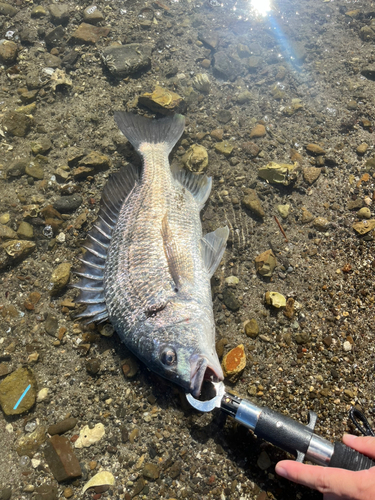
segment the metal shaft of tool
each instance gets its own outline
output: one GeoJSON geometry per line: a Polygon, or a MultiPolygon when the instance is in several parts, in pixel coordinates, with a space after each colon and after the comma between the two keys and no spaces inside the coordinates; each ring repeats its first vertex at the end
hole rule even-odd
{"type": "Polygon", "coordinates": [[[308,425],[304,425],[286,416],[265,407],[259,407],[249,401],[237,397],[231,394],[225,393],[221,400],[221,409],[240,423],[253,431],[257,436],[286,451],[296,456],[298,461],[308,460],[319,465],[344,468],[350,470],[362,470],[367,469],[375,465],[369,458],[347,447],[341,443],[333,443],[313,433],[317,417],[315,413],[310,412],[310,420],[308,425]]]}

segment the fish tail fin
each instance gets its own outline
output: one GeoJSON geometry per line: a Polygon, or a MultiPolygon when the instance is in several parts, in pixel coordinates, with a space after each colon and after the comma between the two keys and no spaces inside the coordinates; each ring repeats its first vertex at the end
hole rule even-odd
{"type": "Polygon", "coordinates": [[[183,115],[176,114],[170,117],[166,117],[159,119],[149,119],[139,115],[121,111],[114,112],[114,118],[120,130],[138,152],[142,143],[164,143],[169,154],[183,133],[185,125],[185,119],[183,115]]]}

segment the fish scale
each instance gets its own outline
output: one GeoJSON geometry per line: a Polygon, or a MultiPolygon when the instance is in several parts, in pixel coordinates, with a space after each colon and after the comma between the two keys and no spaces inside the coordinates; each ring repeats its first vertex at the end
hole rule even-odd
{"type": "Polygon", "coordinates": [[[89,235],[81,267],[77,273],[82,279],[74,285],[81,291],[77,301],[88,305],[80,316],[92,321],[109,320],[126,346],[152,370],[176,383],[195,396],[199,395],[204,377],[217,381],[224,378],[215,348],[215,330],[211,296],[210,279],[219,264],[224,252],[229,230],[225,227],[203,236],[199,214],[210,193],[212,180],[203,175],[198,176],[186,171],[169,167],[168,155],[184,131],[184,118],[179,115],[158,120],[151,120],[129,113],[117,112],[114,117],[120,129],[142,157],[142,168],[125,167],[110,178],[103,192],[101,207],[97,221],[89,235]]]}

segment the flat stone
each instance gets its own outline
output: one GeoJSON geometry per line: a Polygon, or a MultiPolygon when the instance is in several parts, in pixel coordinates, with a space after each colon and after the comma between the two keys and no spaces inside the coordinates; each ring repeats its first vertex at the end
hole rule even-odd
{"type": "Polygon", "coordinates": [[[209,48],[215,50],[219,42],[219,36],[217,32],[213,31],[209,30],[211,31],[200,31],[198,34],[198,40],[200,41],[209,48]]]}
{"type": "Polygon", "coordinates": [[[35,491],[35,495],[32,496],[33,500],[58,500],[58,489],[56,485],[48,484],[43,484],[40,486],[36,487],[35,491]]]}
{"type": "Polygon", "coordinates": [[[102,52],[101,56],[105,65],[113,76],[118,78],[122,78],[141,71],[147,71],[151,66],[152,46],[149,44],[134,43],[118,46],[112,46],[105,48],[102,52]]]}
{"type": "Polygon", "coordinates": [[[0,2],[0,15],[8,16],[12,17],[14,16],[18,13],[18,9],[17,9],[8,3],[2,2],[0,2]]]}
{"type": "Polygon", "coordinates": [[[287,204],[283,205],[277,205],[277,209],[279,214],[285,219],[288,217],[290,209],[290,204],[287,204]]]}
{"type": "Polygon", "coordinates": [[[362,208],[364,204],[364,202],[362,198],[358,198],[354,200],[349,200],[348,204],[347,205],[348,210],[357,210],[362,208]]]}
{"type": "Polygon", "coordinates": [[[27,257],[34,251],[36,247],[35,243],[30,241],[24,240],[10,240],[2,244],[3,255],[0,258],[0,268],[10,265],[14,264],[23,260],[27,257]]]}
{"type": "Polygon", "coordinates": [[[51,276],[50,293],[52,296],[57,295],[62,291],[69,282],[70,276],[71,264],[65,262],[58,265],[53,272],[51,276]]]}
{"type": "MultiPolygon", "coordinates": [[[[258,458],[257,463],[258,467],[262,470],[265,470],[269,468],[272,464],[271,460],[267,453],[263,450],[260,454],[258,458]]],[[[267,498],[267,496],[264,497],[267,498]]]]}
{"type": "Polygon", "coordinates": [[[318,179],[321,173],[321,168],[311,167],[307,167],[303,169],[303,177],[306,182],[311,185],[318,179]]]}
{"type": "Polygon", "coordinates": [[[271,292],[267,291],[265,294],[265,300],[267,305],[270,305],[278,309],[286,306],[286,298],[281,294],[277,292],[271,292]]]}
{"type": "Polygon", "coordinates": [[[179,110],[184,103],[184,99],[176,93],[163,87],[157,85],[152,93],[145,93],[140,96],[138,100],[139,104],[144,106],[155,112],[158,112],[165,115],[171,114],[179,110]]]}
{"type": "Polygon", "coordinates": [[[364,220],[359,222],[355,222],[352,227],[357,233],[361,235],[365,234],[369,232],[375,228],[375,219],[370,219],[372,220],[364,220]]]}
{"type": "Polygon", "coordinates": [[[159,477],[160,472],[159,468],[156,464],[150,463],[146,463],[143,468],[142,474],[145,479],[147,480],[154,481],[158,479],[159,477]]]}
{"type": "Polygon", "coordinates": [[[28,456],[32,458],[39,448],[47,439],[45,426],[38,426],[34,431],[19,438],[15,446],[16,451],[19,456],[28,456]]]}
{"type": "MultiPolygon", "coordinates": [[[[74,169],[73,173],[75,180],[82,180],[86,179],[89,175],[91,176],[95,175],[100,172],[105,171],[109,169],[111,165],[111,161],[109,157],[95,151],[92,151],[87,155],[82,158],[79,162],[79,166],[74,169]]],[[[68,162],[69,165],[69,159],[68,162]]]]}
{"type": "Polygon", "coordinates": [[[6,240],[17,239],[17,233],[9,227],[4,225],[0,225],[0,239],[2,240],[6,240]]]}
{"type": "Polygon", "coordinates": [[[197,144],[193,144],[183,156],[182,161],[187,169],[192,172],[196,173],[200,173],[204,171],[208,164],[208,154],[206,149],[202,146],[197,144]]]}
{"type": "Polygon", "coordinates": [[[104,437],[105,433],[105,429],[103,423],[97,423],[91,430],[88,425],[85,426],[81,429],[79,437],[75,442],[75,448],[89,447],[99,441],[104,437]]]}
{"type": "Polygon", "coordinates": [[[11,177],[19,177],[25,174],[26,167],[29,163],[28,159],[24,158],[24,159],[15,160],[11,165],[7,171],[7,175],[11,177]]]}
{"type": "Polygon", "coordinates": [[[65,32],[64,28],[60,25],[55,28],[48,33],[45,37],[45,42],[48,48],[50,49],[56,47],[60,45],[64,38],[65,32]]]}
{"type": "Polygon", "coordinates": [[[283,163],[279,164],[275,162],[271,162],[266,165],[258,169],[258,176],[263,179],[271,183],[279,184],[288,185],[296,179],[295,170],[298,164],[285,164],[283,163]]]}
{"type": "Polygon", "coordinates": [[[329,229],[330,223],[326,218],[322,217],[316,217],[313,222],[313,225],[317,230],[322,231],[326,231],[329,229]]]}
{"type": "Polygon", "coordinates": [[[250,133],[250,138],[260,138],[265,136],[266,134],[266,130],[264,125],[262,124],[256,124],[255,127],[253,127],[250,133]]]}
{"type": "Polygon", "coordinates": [[[307,208],[302,208],[302,215],[301,222],[304,224],[310,223],[314,218],[313,214],[306,209],[307,208]]]}
{"type": "Polygon", "coordinates": [[[310,153],[314,155],[325,155],[326,153],[326,151],[320,146],[317,144],[311,143],[306,146],[306,150],[310,153]]]}
{"type": "Polygon", "coordinates": [[[25,172],[28,175],[32,177],[37,180],[42,180],[44,177],[44,173],[43,168],[40,162],[36,159],[35,159],[31,161],[30,161],[26,167],[25,172]]]}
{"type": "Polygon", "coordinates": [[[10,500],[12,495],[12,490],[10,487],[0,488],[0,500],[10,500]]]}
{"type": "Polygon", "coordinates": [[[236,382],[241,375],[246,366],[246,356],[243,344],[241,344],[236,347],[228,352],[224,357],[222,362],[222,366],[225,378],[226,378],[232,383],[236,382]]]}
{"type": "Polygon", "coordinates": [[[265,212],[261,204],[261,202],[255,190],[251,189],[248,189],[245,191],[245,195],[242,200],[242,204],[254,214],[258,217],[263,218],[265,217],[265,212]]]}
{"type": "Polygon", "coordinates": [[[260,274],[265,277],[271,277],[276,266],[276,258],[272,250],[267,250],[255,258],[255,265],[256,271],[260,274]]]}
{"type": "Polygon", "coordinates": [[[83,201],[82,196],[77,193],[74,194],[60,197],[53,203],[53,207],[62,214],[70,213],[74,211],[79,208],[83,201]]]}
{"type": "Polygon", "coordinates": [[[78,460],[71,447],[68,439],[62,436],[54,435],[48,441],[44,453],[46,461],[52,473],[57,481],[60,482],[70,479],[74,479],[82,476],[81,468],[78,460]]]}
{"type": "Polygon", "coordinates": [[[213,59],[213,69],[214,75],[218,78],[225,80],[234,81],[243,71],[243,67],[240,61],[236,58],[232,56],[228,55],[226,51],[219,51],[214,54],[213,59]]]}
{"type": "Polygon", "coordinates": [[[12,112],[12,111],[5,114],[3,120],[3,125],[6,132],[13,136],[20,137],[25,137],[30,130],[33,122],[31,117],[22,113],[12,112]]]}
{"type": "Polygon", "coordinates": [[[6,65],[10,65],[15,63],[17,56],[18,49],[17,44],[11,41],[7,40],[1,40],[0,43],[0,63],[6,65]]]}
{"type": "Polygon", "coordinates": [[[62,434],[74,428],[78,422],[77,418],[70,417],[48,427],[48,431],[49,435],[62,434]]]}
{"type": "Polygon", "coordinates": [[[91,24],[85,23],[81,23],[79,27],[75,31],[72,35],[70,41],[74,43],[81,44],[94,44],[101,38],[108,36],[111,29],[108,27],[98,27],[91,24]]]}
{"type": "Polygon", "coordinates": [[[31,11],[31,18],[37,19],[40,18],[45,17],[47,14],[47,10],[41,5],[34,5],[31,11]]]}
{"type": "Polygon", "coordinates": [[[214,148],[217,153],[222,154],[228,158],[231,154],[234,148],[233,144],[228,141],[223,141],[221,142],[215,143],[214,148]]]}
{"type": "Polygon", "coordinates": [[[52,144],[51,140],[47,137],[43,137],[34,142],[31,143],[31,149],[33,154],[36,155],[40,154],[44,155],[45,154],[52,148],[52,144]]]}
{"type": "Polygon", "coordinates": [[[35,403],[37,391],[37,384],[33,372],[30,368],[23,368],[21,367],[6,377],[0,384],[0,404],[3,410],[6,415],[18,415],[24,413],[32,408],[35,403]]]}

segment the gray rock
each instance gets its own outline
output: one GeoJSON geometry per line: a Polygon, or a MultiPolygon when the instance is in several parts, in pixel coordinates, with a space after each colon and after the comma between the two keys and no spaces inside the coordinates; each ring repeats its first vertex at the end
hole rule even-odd
{"type": "Polygon", "coordinates": [[[226,307],[232,311],[237,311],[240,307],[241,304],[234,294],[230,290],[226,289],[223,292],[223,301],[226,307]]]}
{"type": "Polygon", "coordinates": [[[44,327],[47,334],[55,338],[58,327],[58,318],[54,315],[50,313],[48,315],[44,324],[44,327]]]}
{"type": "Polygon", "coordinates": [[[213,69],[216,77],[221,78],[225,80],[234,81],[242,72],[243,68],[240,62],[236,59],[228,55],[223,51],[218,51],[214,56],[214,65],[213,69]]]}
{"type": "Polygon", "coordinates": [[[59,198],[54,202],[53,207],[56,210],[61,213],[69,213],[74,211],[81,205],[83,200],[81,196],[79,194],[75,193],[76,194],[65,196],[63,196],[59,198]]]}
{"type": "Polygon", "coordinates": [[[49,435],[62,434],[74,428],[78,422],[77,418],[70,417],[48,427],[48,431],[49,435]]]}
{"type": "Polygon", "coordinates": [[[101,55],[104,63],[112,75],[116,77],[122,78],[140,71],[147,70],[150,68],[151,62],[152,46],[148,44],[134,43],[121,46],[111,46],[104,49],[101,55]]]}
{"type": "Polygon", "coordinates": [[[13,162],[7,172],[7,175],[11,177],[19,177],[25,174],[26,167],[30,164],[28,159],[21,159],[13,162]]]}
{"type": "Polygon", "coordinates": [[[258,467],[262,470],[264,470],[268,469],[271,465],[272,464],[270,459],[266,451],[262,451],[259,456],[257,462],[258,467]]]}
{"type": "Polygon", "coordinates": [[[0,500],[9,500],[11,497],[12,493],[12,489],[10,487],[6,487],[0,490],[0,500]]]}
{"type": "Polygon", "coordinates": [[[12,17],[14,16],[18,13],[18,9],[7,3],[0,2],[0,15],[8,16],[12,17]]]}
{"type": "Polygon", "coordinates": [[[13,111],[6,113],[3,119],[3,125],[6,130],[9,134],[13,136],[22,137],[26,136],[30,129],[32,124],[32,119],[27,115],[13,111]]]}
{"type": "Polygon", "coordinates": [[[63,39],[65,33],[64,28],[60,25],[55,28],[47,34],[45,38],[45,42],[47,46],[49,49],[55,47],[59,46],[61,42],[63,39]]]}
{"type": "Polygon", "coordinates": [[[58,498],[58,491],[57,486],[49,484],[42,484],[42,485],[36,488],[36,495],[32,497],[35,500],[57,500],[58,498]]]}
{"type": "Polygon", "coordinates": [[[64,4],[51,4],[49,7],[50,14],[52,23],[56,25],[66,25],[69,21],[69,9],[68,5],[64,4]]]}

